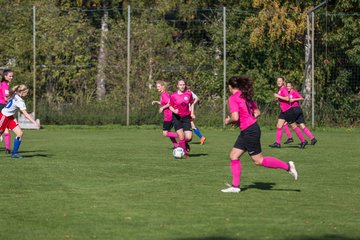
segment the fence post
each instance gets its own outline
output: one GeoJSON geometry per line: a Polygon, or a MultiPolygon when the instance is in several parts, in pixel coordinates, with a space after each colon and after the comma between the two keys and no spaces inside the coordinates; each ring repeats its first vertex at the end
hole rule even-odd
{"type": "Polygon", "coordinates": [[[130,122],[130,116],[129,118],[130,112],[129,108],[130,96],[130,56],[130,5],[128,5],[128,9],[127,24],[127,86],[126,105],[126,125],[129,126],[130,122]]]}
{"type": "Polygon", "coordinates": [[[33,116],[36,120],[36,113],[35,115],[36,109],[36,8],[34,4],[33,9],[33,114],[34,114],[33,116]]]}
{"type": "MultiPolygon", "coordinates": [[[[226,7],[223,7],[223,119],[225,119],[226,115],[226,69],[227,65],[226,52],[226,7]]],[[[223,128],[225,127],[225,123],[223,121],[223,128]]]]}

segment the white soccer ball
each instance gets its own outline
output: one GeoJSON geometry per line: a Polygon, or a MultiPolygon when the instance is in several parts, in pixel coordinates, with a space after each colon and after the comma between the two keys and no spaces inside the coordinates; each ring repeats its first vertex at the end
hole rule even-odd
{"type": "Polygon", "coordinates": [[[174,149],[173,152],[173,156],[178,159],[183,158],[184,154],[184,150],[180,147],[178,147],[174,149]]]}

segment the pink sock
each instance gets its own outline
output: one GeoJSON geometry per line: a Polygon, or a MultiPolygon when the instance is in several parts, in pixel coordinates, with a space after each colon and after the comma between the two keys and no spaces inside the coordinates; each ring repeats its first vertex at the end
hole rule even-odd
{"type": "Polygon", "coordinates": [[[166,136],[172,138],[178,138],[178,134],[174,132],[167,132],[166,136]]]}
{"type": "Polygon", "coordinates": [[[237,159],[233,160],[231,160],[230,163],[231,170],[233,179],[232,182],[232,186],[237,187],[241,186],[240,185],[240,180],[242,168],[241,161],[237,159]]]}
{"type": "Polygon", "coordinates": [[[262,162],[262,166],[268,168],[279,168],[283,169],[287,171],[289,170],[289,165],[286,163],[276,158],[267,156],[265,157],[264,157],[262,162]]]}
{"type": "Polygon", "coordinates": [[[11,143],[11,134],[9,133],[5,133],[4,136],[4,138],[6,149],[10,149],[11,143]]]}
{"type": "Polygon", "coordinates": [[[280,144],[281,143],[282,133],[282,128],[277,128],[276,137],[276,143],[280,144]]]}
{"type": "Polygon", "coordinates": [[[305,134],[309,137],[310,140],[314,139],[314,137],[310,131],[306,126],[303,130],[305,134]]]}
{"type": "Polygon", "coordinates": [[[292,138],[292,136],[289,128],[287,124],[283,126],[283,128],[288,138],[292,138]]]}
{"type": "Polygon", "coordinates": [[[293,129],[300,140],[302,142],[306,141],[305,140],[305,139],[301,131],[298,127],[297,127],[293,129]]]}
{"type": "Polygon", "coordinates": [[[183,150],[185,154],[187,154],[186,149],[186,143],[185,145],[186,142],[184,138],[183,140],[179,140],[179,145],[183,150]]]}

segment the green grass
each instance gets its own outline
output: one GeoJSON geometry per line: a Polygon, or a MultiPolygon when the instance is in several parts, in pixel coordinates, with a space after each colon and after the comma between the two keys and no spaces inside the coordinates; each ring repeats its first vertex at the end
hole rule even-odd
{"type": "Polygon", "coordinates": [[[39,131],[26,131],[20,151],[26,158],[13,160],[4,154],[0,153],[0,239],[34,239],[38,240],[65,239],[130,239],[223,240],[274,239],[317,240],[330,239],[351,240],[360,239],[360,189],[359,185],[360,145],[360,129],[322,129],[314,132],[319,141],[316,146],[308,146],[304,149],[289,147],[278,149],[271,149],[266,146],[274,141],[275,132],[264,130],[262,134],[263,152],[287,161],[294,160],[299,173],[299,179],[296,183],[287,172],[254,166],[247,154],[243,156],[242,192],[238,194],[226,194],[220,192],[226,182],[231,182],[228,154],[238,134],[238,130],[201,129],[208,139],[205,145],[199,145],[196,135],[192,144],[191,159],[176,160],[172,157],[169,140],[161,136],[161,130],[154,127],[104,127],[47,127],[39,131]]]}

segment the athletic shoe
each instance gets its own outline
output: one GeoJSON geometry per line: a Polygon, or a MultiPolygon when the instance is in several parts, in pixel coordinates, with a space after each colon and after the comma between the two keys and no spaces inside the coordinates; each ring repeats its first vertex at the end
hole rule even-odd
{"type": "Polygon", "coordinates": [[[288,138],[284,143],[284,144],[288,144],[294,142],[293,138],[288,138]]]}
{"type": "Polygon", "coordinates": [[[315,145],[317,142],[317,141],[314,137],[311,141],[311,145],[315,145]]]}
{"type": "Polygon", "coordinates": [[[238,193],[242,190],[238,187],[235,187],[231,186],[227,188],[221,190],[221,192],[228,193],[238,193]]]}
{"type": "Polygon", "coordinates": [[[289,162],[289,171],[288,169],[289,174],[293,176],[296,181],[298,177],[298,174],[296,170],[294,162],[290,161],[289,162]]]}
{"type": "Polygon", "coordinates": [[[189,145],[187,141],[186,144],[186,152],[190,152],[190,150],[191,150],[189,145]]]}
{"type": "Polygon", "coordinates": [[[270,145],[269,146],[269,147],[274,148],[281,148],[281,145],[276,142],[270,145]]]}
{"type": "Polygon", "coordinates": [[[5,152],[5,154],[11,154],[11,150],[10,149],[6,149],[5,152]]]}
{"type": "Polygon", "coordinates": [[[206,140],[206,138],[205,137],[201,137],[200,142],[202,146],[205,142],[206,140]]]}
{"type": "Polygon", "coordinates": [[[13,153],[11,158],[22,158],[24,157],[20,155],[16,153],[14,155],[13,153]]]}
{"type": "Polygon", "coordinates": [[[304,149],[307,144],[308,146],[308,142],[306,139],[305,141],[301,143],[299,147],[303,149],[304,149]]]}

